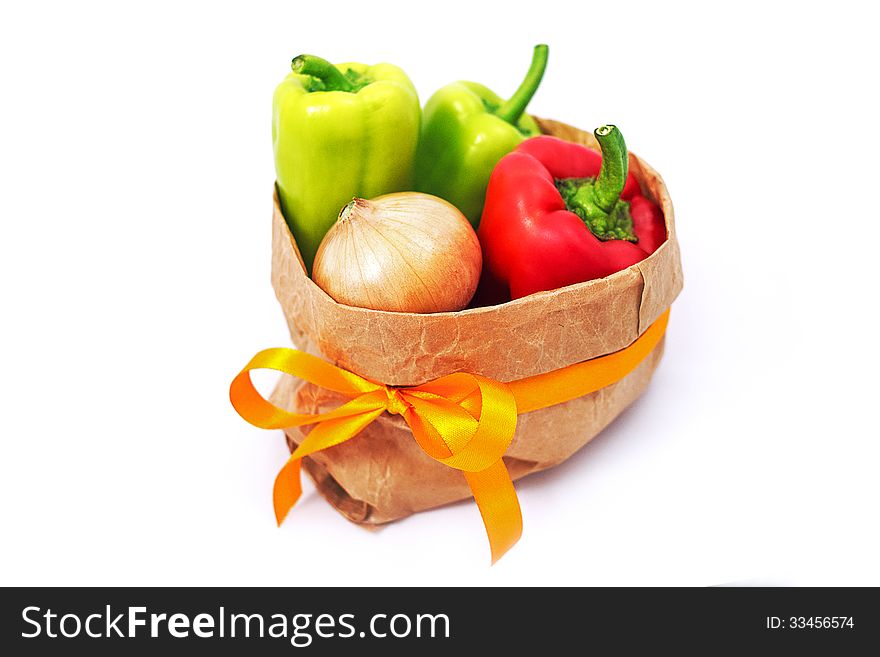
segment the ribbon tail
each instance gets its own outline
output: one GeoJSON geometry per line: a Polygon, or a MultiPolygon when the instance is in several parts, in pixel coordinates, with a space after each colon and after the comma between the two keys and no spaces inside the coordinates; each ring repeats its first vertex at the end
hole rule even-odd
{"type": "MultiPolygon", "coordinates": [[[[312,453],[333,447],[354,437],[380,415],[384,412],[384,407],[375,408],[370,406],[368,399],[361,399],[360,403],[365,406],[358,415],[319,421],[303,440],[290,458],[277,475],[273,489],[273,503],[277,522],[279,527],[290,510],[296,503],[302,494],[301,479],[301,459],[312,453]]],[[[357,404],[358,400],[349,403],[350,406],[357,404]]]]}
{"type": "Polygon", "coordinates": [[[273,490],[273,503],[277,524],[280,526],[290,510],[296,503],[302,494],[301,479],[301,457],[291,457],[278,473],[275,480],[273,490]]]}
{"type": "Polygon", "coordinates": [[[520,539],[522,532],[522,515],[515,489],[504,462],[500,459],[487,469],[477,472],[462,471],[471,489],[483,520],[489,541],[493,565],[520,539]]]}

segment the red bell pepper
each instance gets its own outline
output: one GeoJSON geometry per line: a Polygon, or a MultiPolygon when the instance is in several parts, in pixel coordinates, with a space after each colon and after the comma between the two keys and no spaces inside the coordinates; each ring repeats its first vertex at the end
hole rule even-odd
{"type": "Polygon", "coordinates": [[[528,139],[499,161],[490,178],[478,233],[483,250],[484,268],[480,302],[497,303],[505,300],[506,292],[514,299],[538,292],[607,276],[639,262],[657,249],[667,237],[664,218],[659,207],[643,195],[637,181],[628,171],[628,155],[623,137],[616,126],[599,127],[595,132],[602,154],[580,145],[547,136],[528,139]]]}

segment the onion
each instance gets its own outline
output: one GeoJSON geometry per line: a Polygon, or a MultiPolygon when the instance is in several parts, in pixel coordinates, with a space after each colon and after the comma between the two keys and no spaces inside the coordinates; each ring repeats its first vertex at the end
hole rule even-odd
{"type": "Polygon", "coordinates": [[[482,255],[478,239],[469,222],[456,207],[438,197],[416,192],[403,192],[385,195],[371,200],[356,198],[346,205],[320,245],[313,264],[313,280],[338,303],[378,310],[423,313],[455,311],[466,307],[476,291],[482,264],[482,255]]]}

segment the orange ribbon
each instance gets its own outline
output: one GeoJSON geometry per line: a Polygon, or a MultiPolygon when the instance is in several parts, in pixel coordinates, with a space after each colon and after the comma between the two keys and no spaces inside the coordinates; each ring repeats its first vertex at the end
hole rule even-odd
{"type": "Polygon", "coordinates": [[[301,458],[351,439],[384,412],[403,416],[419,445],[431,458],[463,472],[483,518],[490,545],[493,563],[517,542],[522,532],[522,517],[514,487],[502,458],[514,436],[517,415],[564,402],[596,391],[624,378],[655,348],[667,329],[668,310],[634,342],[618,352],[505,384],[475,374],[455,373],[416,387],[396,387],[375,383],[298,350],[282,348],[268,349],[257,353],[232,382],[229,397],[236,411],[248,422],[263,429],[280,429],[315,424],[276,477],[273,493],[274,508],[279,526],[301,495],[300,468],[301,458]],[[255,390],[248,373],[255,369],[270,369],[295,376],[348,397],[352,400],[324,414],[295,414],[272,405],[255,390]]]}

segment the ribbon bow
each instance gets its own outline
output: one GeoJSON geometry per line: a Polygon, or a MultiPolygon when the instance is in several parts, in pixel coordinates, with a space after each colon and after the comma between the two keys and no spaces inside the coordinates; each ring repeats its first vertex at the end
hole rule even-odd
{"type": "Polygon", "coordinates": [[[237,412],[248,422],[263,429],[279,429],[315,424],[276,477],[273,493],[275,513],[279,526],[301,495],[301,458],[351,439],[384,412],[403,416],[420,447],[433,459],[462,471],[471,489],[485,525],[494,562],[516,543],[522,532],[521,512],[513,484],[502,458],[513,438],[518,414],[554,405],[594,392],[625,377],[652,351],[664,334],[668,320],[668,310],[633,343],[618,352],[506,384],[470,373],[454,373],[416,387],[393,387],[371,381],[298,350],[282,348],[267,349],[256,354],[231,383],[230,399],[237,412]],[[272,405],[257,392],[250,379],[251,369],[270,369],[289,374],[352,398],[348,402],[324,414],[294,414],[272,405]]]}

